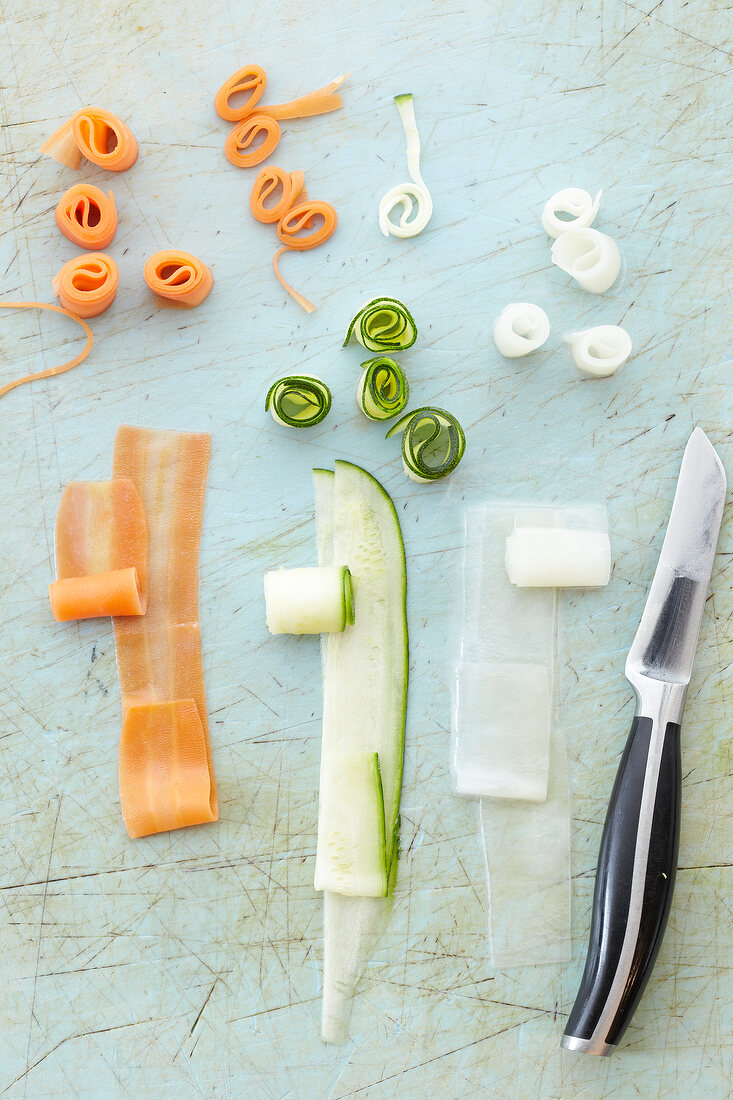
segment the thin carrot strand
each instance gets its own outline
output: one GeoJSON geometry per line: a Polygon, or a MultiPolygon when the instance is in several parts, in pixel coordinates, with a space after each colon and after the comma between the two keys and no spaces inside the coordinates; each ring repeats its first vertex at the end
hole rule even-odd
{"type": "Polygon", "coordinates": [[[59,313],[70,318],[79,324],[87,334],[87,340],[84,348],[78,355],[59,366],[28,374],[10,382],[0,387],[0,398],[18,386],[36,379],[41,379],[67,372],[85,360],[91,350],[93,343],[93,337],[91,329],[84,320],[66,309],[50,304],[33,301],[28,302],[0,302],[0,308],[26,309],[31,308],[43,309],[59,313]]]}

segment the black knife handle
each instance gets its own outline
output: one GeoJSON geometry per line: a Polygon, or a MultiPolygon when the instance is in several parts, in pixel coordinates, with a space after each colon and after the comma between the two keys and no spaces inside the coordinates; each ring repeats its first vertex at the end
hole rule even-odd
{"type": "Polygon", "coordinates": [[[567,1049],[593,1054],[610,1054],[618,1043],[635,1010],[655,962],[667,922],[674,887],[679,841],[681,776],[679,724],[670,721],[659,727],[652,718],[636,716],[620,763],[607,812],[597,866],[589,947],[582,980],[561,1044],[567,1049]]]}

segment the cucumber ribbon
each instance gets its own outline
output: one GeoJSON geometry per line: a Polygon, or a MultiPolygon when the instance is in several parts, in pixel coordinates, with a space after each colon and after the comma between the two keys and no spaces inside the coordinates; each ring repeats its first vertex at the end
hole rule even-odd
{"type": "Polygon", "coordinates": [[[265,401],[265,409],[270,412],[276,422],[288,427],[302,427],[315,425],[324,419],[331,408],[332,398],[329,388],[321,379],[311,375],[295,375],[281,378],[274,382],[268,391],[265,401]]]}
{"type": "Polygon", "coordinates": [[[367,418],[377,421],[387,420],[396,415],[404,409],[409,399],[409,384],[399,364],[388,356],[379,356],[362,363],[363,371],[357,384],[356,399],[358,406],[367,418]]]}
{"type": "Polygon", "coordinates": [[[432,198],[420,174],[420,141],[416,123],[412,93],[395,96],[395,101],[405,131],[408,171],[412,180],[392,187],[383,197],[379,206],[379,223],[382,233],[404,239],[414,237],[424,230],[431,218],[433,209],[432,198]],[[400,206],[401,210],[398,222],[393,221],[391,216],[400,206]]]}
{"type": "Polygon", "coordinates": [[[426,482],[437,480],[451,473],[459,464],[465,450],[465,436],[459,421],[451,414],[436,407],[424,407],[404,414],[386,433],[386,439],[398,432],[402,431],[402,458],[405,472],[413,481],[426,482]]]}
{"type": "Polygon", "coordinates": [[[367,302],[356,314],[349,325],[343,345],[347,345],[353,335],[359,343],[369,351],[378,351],[391,352],[405,350],[413,345],[417,337],[417,327],[410,312],[400,300],[390,297],[378,297],[367,302]]]}

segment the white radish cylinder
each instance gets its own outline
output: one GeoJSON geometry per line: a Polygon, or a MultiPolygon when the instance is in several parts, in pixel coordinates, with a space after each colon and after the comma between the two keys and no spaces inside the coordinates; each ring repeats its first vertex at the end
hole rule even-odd
{"type": "Polygon", "coordinates": [[[552,247],[552,262],[574,278],[583,289],[592,293],[601,294],[608,290],[616,280],[620,271],[621,259],[618,247],[613,239],[600,231],[590,228],[571,228],[562,233],[555,241],[552,247]]]}
{"type": "Polygon", "coordinates": [[[542,216],[542,224],[549,237],[556,238],[572,228],[586,228],[592,225],[599,208],[602,191],[599,191],[594,199],[583,189],[571,187],[558,192],[549,199],[545,205],[542,216]],[[558,218],[560,213],[569,215],[567,219],[558,218]]]}
{"type": "Polygon", "coordinates": [[[350,572],[345,566],[324,566],[272,571],[265,574],[264,581],[267,626],[272,634],[310,634],[342,632],[348,622],[354,622],[350,572]]]}
{"type": "Polygon", "coordinates": [[[632,342],[628,333],[620,326],[604,325],[566,335],[564,339],[569,346],[570,354],[577,368],[583,373],[592,377],[609,377],[616,373],[629,357],[632,350],[632,342]]]}
{"type": "Polygon", "coordinates": [[[535,351],[545,343],[550,333],[550,322],[545,312],[539,307],[531,303],[511,303],[504,308],[494,324],[493,335],[494,342],[500,354],[507,358],[517,358],[535,351]]]}
{"type": "Polygon", "coordinates": [[[519,587],[602,587],[609,583],[611,569],[611,555],[609,538],[606,532],[563,528],[517,527],[506,539],[506,567],[510,582],[519,587]]]}

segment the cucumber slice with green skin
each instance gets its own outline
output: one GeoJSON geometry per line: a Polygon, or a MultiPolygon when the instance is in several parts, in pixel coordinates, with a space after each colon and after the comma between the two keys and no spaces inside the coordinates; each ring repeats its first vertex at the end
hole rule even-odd
{"type": "Polygon", "coordinates": [[[450,474],[462,459],[466,444],[464,432],[458,420],[450,413],[435,407],[423,407],[404,414],[387,432],[385,438],[402,431],[402,458],[404,471],[408,477],[417,482],[426,483],[437,480],[450,474]]]}
{"type": "Polygon", "coordinates": [[[276,422],[287,427],[309,427],[321,422],[327,415],[331,408],[332,396],[328,387],[319,377],[312,375],[305,374],[284,377],[274,382],[268,391],[265,400],[265,410],[269,411],[276,422]]]}
{"type": "MultiPolygon", "coordinates": [[[[375,938],[387,920],[397,869],[400,794],[401,790],[408,669],[405,556],[399,522],[391,499],[376,479],[356,465],[338,461],[334,472],[314,470],[319,563],[326,565],[338,560],[347,563],[356,579],[357,609],[355,625],[344,633],[322,636],[324,695],[322,780],[327,770],[323,760],[342,751],[378,753],[382,785],[387,897],[348,896],[324,890],[324,983],[322,1036],[325,1042],[341,1042],[347,1039],[353,994],[375,938]]],[[[342,789],[339,796],[349,798],[348,793],[342,789]]]]}
{"type": "Polygon", "coordinates": [[[323,761],[319,809],[318,843],[315,876],[315,890],[329,890],[343,895],[361,897],[385,897],[387,892],[387,875],[384,824],[384,805],[378,753],[330,753],[323,761]]]}
{"type": "Polygon", "coordinates": [[[399,364],[388,356],[379,356],[362,363],[363,372],[356,387],[356,402],[365,416],[373,421],[383,421],[394,417],[404,409],[409,399],[409,384],[399,364]]]}
{"type": "Polygon", "coordinates": [[[350,323],[343,344],[345,348],[352,336],[369,351],[395,352],[411,347],[417,339],[417,327],[411,313],[400,300],[390,297],[379,297],[366,302],[357,313],[350,323]]]}
{"type": "Polygon", "coordinates": [[[316,634],[343,631],[347,625],[354,623],[354,606],[351,576],[348,567],[336,565],[272,571],[265,574],[264,585],[267,624],[271,634],[316,634]]]}

